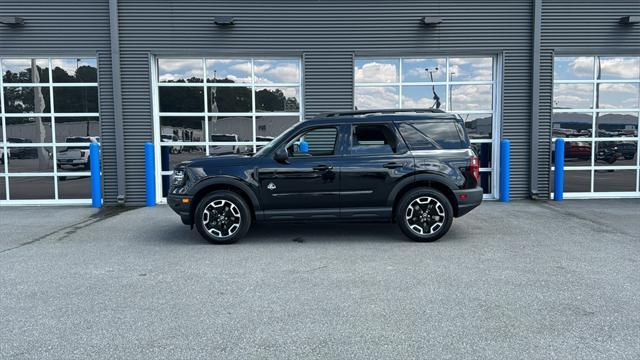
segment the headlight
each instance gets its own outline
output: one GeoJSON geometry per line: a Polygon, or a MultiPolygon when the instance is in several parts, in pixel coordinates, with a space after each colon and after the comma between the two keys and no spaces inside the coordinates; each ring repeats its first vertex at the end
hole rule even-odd
{"type": "Polygon", "coordinates": [[[185,185],[185,175],[183,170],[174,170],[170,178],[170,182],[172,186],[180,187],[185,185]]]}

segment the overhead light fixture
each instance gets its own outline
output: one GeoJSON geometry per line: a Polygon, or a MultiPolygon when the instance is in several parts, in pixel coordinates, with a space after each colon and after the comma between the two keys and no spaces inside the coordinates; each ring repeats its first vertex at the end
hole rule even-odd
{"type": "Polygon", "coordinates": [[[422,23],[427,26],[435,26],[442,23],[442,21],[443,21],[441,17],[425,17],[423,18],[422,19],[422,23]]]}
{"type": "Polygon", "coordinates": [[[23,25],[24,23],[24,19],[19,17],[0,17],[0,23],[8,25],[14,25],[12,26],[23,25]]]}
{"type": "Polygon", "coordinates": [[[214,18],[214,22],[216,25],[225,26],[234,25],[235,21],[235,18],[231,16],[217,16],[215,17],[214,18]]]}
{"type": "Polygon", "coordinates": [[[625,25],[629,25],[636,24],[640,23],[640,16],[624,16],[619,19],[619,23],[625,25]]]}

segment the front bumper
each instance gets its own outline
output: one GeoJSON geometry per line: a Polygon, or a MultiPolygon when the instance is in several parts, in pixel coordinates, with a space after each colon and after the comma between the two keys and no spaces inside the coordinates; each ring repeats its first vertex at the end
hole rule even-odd
{"type": "Polygon", "coordinates": [[[477,187],[473,189],[455,190],[454,192],[458,205],[458,209],[456,215],[457,218],[466,214],[481,204],[483,197],[483,190],[481,187],[477,187]]]}
{"type": "Polygon", "coordinates": [[[192,225],[191,206],[192,196],[180,195],[168,194],[167,199],[167,203],[171,209],[175,212],[180,216],[183,223],[187,225],[192,225]],[[185,199],[189,200],[185,203],[185,199]]]}

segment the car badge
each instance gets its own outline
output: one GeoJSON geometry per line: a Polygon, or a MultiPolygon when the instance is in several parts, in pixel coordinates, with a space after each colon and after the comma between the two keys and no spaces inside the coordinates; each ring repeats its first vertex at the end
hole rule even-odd
{"type": "Polygon", "coordinates": [[[267,189],[272,190],[276,189],[276,185],[272,182],[267,185],[267,189]]]}

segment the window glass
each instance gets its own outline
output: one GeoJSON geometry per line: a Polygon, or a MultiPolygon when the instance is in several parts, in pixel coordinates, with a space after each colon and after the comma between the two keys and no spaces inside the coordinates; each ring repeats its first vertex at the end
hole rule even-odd
{"type": "Polygon", "coordinates": [[[471,145],[479,158],[481,168],[490,168],[492,165],[492,143],[476,143],[471,145]]]}
{"type": "Polygon", "coordinates": [[[464,114],[459,114],[464,121],[465,127],[468,135],[470,139],[492,139],[493,115],[491,114],[466,114],[462,113],[464,114]]]}
{"type": "Polygon", "coordinates": [[[592,80],[594,75],[593,73],[594,69],[594,57],[556,57],[554,60],[554,80],[592,80]]]}
{"type": "Polygon", "coordinates": [[[300,82],[300,68],[299,61],[292,59],[272,59],[268,60],[254,60],[254,69],[255,83],[258,84],[287,83],[291,84],[300,82]]]}
{"type": "Polygon", "coordinates": [[[374,125],[364,124],[362,125],[355,125],[352,130],[351,151],[352,154],[390,154],[396,152],[397,148],[397,141],[393,132],[388,126],[376,124],[374,125]]]}
{"type": "Polygon", "coordinates": [[[287,148],[290,157],[324,156],[335,155],[335,148],[338,132],[336,127],[321,127],[312,129],[296,137],[288,143],[287,148]]]}
{"type": "Polygon", "coordinates": [[[300,96],[298,87],[285,87],[273,88],[264,87],[260,88],[256,88],[255,99],[256,97],[256,111],[261,112],[298,112],[300,109],[300,101],[299,103],[300,96]]]}
{"type": "Polygon", "coordinates": [[[163,87],[165,86],[159,88],[159,106],[161,112],[204,112],[204,92],[202,87],[163,87]]]}
{"type": "Polygon", "coordinates": [[[596,170],[594,173],[594,191],[599,192],[632,192],[636,191],[636,177],[637,175],[636,170],[596,170]]]}
{"type": "Polygon", "coordinates": [[[50,113],[50,94],[49,87],[42,87],[4,87],[4,109],[5,113],[50,113]]]}
{"type": "Polygon", "coordinates": [[[571,138],[576,137],[591,137],[592,133],[592,129],[593,115],[590,113],[554,113],[552,116],[552,136],[555,137],[571,138]]]}
{"type": "MultiPolygon", "coordinates": [[[[568,193],[575,192],[590,192],[591,188],[591,170],[565,170],[564,192],[568,193]]],[[[554,190],[554,181],[550,181],[550,191],[553,192],[554,190]]],[[[550,175],[550,179],[554,179],[554,171],[551,171],[550,175]]]]}
{"type": "Polygon", "coordinates": [[[2,79],[4,83],[49,83],[49,61],[46,59],[23,59],[3,59],[0,61],[3,72],[3,78],[2,79]]]}
{"type": "Polygon", "coordinates": [[[478,110],[492,110],[492,85],[452,85],[450,98],[451,104],[450,109],[453,111],[478,110]]]}
{"type": "Polygon", "coordinates": [[[162,166],[161,171],[171,171],[181,162],[205,156],[205,150],[204,146],[190,146],[166,145],[163,143],[160,148],[161,152],[162,166]]]}
{"type": "Polygon", "coordinates": [[[409,123],[399,123],[398,127],[405,141],[411,150],[417,150],[450,149],[460,148],[464,146],[464,141],[461,135],[462,131],[459,124],[455,121],[435,121],[430,121],[409,123]]]}
{"type": "Polygon", "coordinates": [[[58,176],[58,197],[61,199],[86,199],[91,198],[91,177],[86,175],[82,176],[75,176],[72,174],[65,174],[65,176],[58,176]]]}
{"type": "Polygon", "coordinates": [[[450,58],[450,67],[449,72],[451,81],[491,81],[493,78],[493,63],[492,58],[488,57],[483,58],[450,58]]]}
{"type": "Polygon", "coordinates": [[[185,83],[185,82],[192,83],[198,83],[203,81],[204,76],[202,59],[159,59],[158,64],[159,82],[164,83],[170,83],[174,82],[185,83]]]}
{"type": "Polygon", "coordinates": [[[636,83],[601,83],[597,85],[596,84],[597,108],[606,109],[636,109],[639,107],[640,97],[640,85],[636,83]]]}
{"type": "Polygon", "coordinates": [[[402,76],[403,82],[444,82],[446,79],[446,59],[442,58],[435,59],[425,58],[404,58],[402,61],[402,76]]]}
{"type": "Polygon", "coordinates": [[[251,84],[251,61],[247,59],[206,59],[207,82],[226,83],[240,83],[251,84]]]}
{"type": "Polygon", "coordinates": [[[427,85],[408,85],[403,87],[402,108],[407,109],[425,108],[446,109],[446,85],[437,85],[433,86],[427,85]]]}
{"type": "Polygon", "coordinates": [[[208,91],[208,112],[252,112],[252,106],[251,87],[207,87],[208,91]]]}
{"type": "Polygon", "coordinates": [[[270,141],[282,133],[287,129],[299,122],[299,116],[256,116],[256,142],[266,142],[270,141]]]}
{"type": "Polygon", "coordinates": [[[358,110],[381,109],[397,108],[399,96],[397,87],[357,87],[354,89],[355,107],[358,110]]]}
{"type": "Polygon", "coordinates": [[[18,177],[9,177],[10,196],[11,200],[45,200],[54,199],[55,195],[54,190],[54,178],[46,176],[29,176],[25,177],[22,176],[18,177]]]}
{"type": "Polygon", "coordinates": [[[9,173],[26,173],[49,172],[53,172],[53,162],[52,160],[53,156],[52,147],[46,147],[38,146],[34,147],[19,148],[25,151],[25,156],[18,158],[14,158],[13,149],[9,147],[11,158],[8,164],[8,169],[9,173]]]}
{"type": "Polygon", "coordinates": [[[640,57],[599,57],[599,69],[600,79],[605,80],[615,80],[634,79],[636,80],[640,78],[640,57]]]}
{"type": "MultiPolygon", "coordinates": [[[[575,141],[571,140],[565,142],[564,150],[565,160],[564,164],[566,167],[575,166],[591,166],[592,150],[593,145],[592,141],[575,141]]],[[[555,166],[555,146],[552,150],[552,162],[555,166]]]]}
{"type": "Polygon", "coordinates": [[[354,77],[356,83],[391,83],[398,82],[399,63],[400,63],[399,59],[356,59],[355,62],[354,77]]]}
{"type": "Polygon", "coordinates": [[[67,58],[63,59],[51,59],[52,67],[53,83],[66,83],[75,82],[92,83],[97,82],[97,66],[95,58],[67,58]]]}
{"type": "MultiPolygon", "coordinates": [[[[0,200],[6,200],[6,178],[2,176],[0,176],[0,200]]],[[[2,158],[3,154],[0,154],[0,163],[4,164],[3,163],[4,160],[2,158]]],[[[0,150],[1,153],[3,151],[1,150],[0,150]]]]}
{"type": "Polygon", "coordinates": [[[54,99],[54,111],[60,113],[93,113],[98,112],[98,91],[97,87],[53,87],[54,99]]]}
{"type": "Polygon", "coordinates": [[[205,141],[204,134],[204,121],[205,117],[160,117],[160,124],[161,142],[198,142],[205,141]]]}
{"type": "Polygon", "coordinates": [[[595,166],[636,166],[637,147],[638,141],[596,141],[596,157],[595,166]]]}
{"type": "Polygon", "coordinates": [[[596,123],[598,133],[597,137],[638,137],[638,112],[626,113],[615,112],[611,113],[602,112],[597,114],[596,123]]]}
{"type": "Polygon", "coordinates": [[[584,83],[573,84],[554,84],[554,108],[559,109],[589,109],[593,108],[593,84],[584,83]]]}
{"type": "Polygon", "coordinates": [[[209,127],[209,141],[214,142],[238,142],[253,141],[253,133],[252,118],[243,116],[210,116],[208,121],[209,127]]]}
{"type": "Polygon", "coordinates": [[[92,137],[96,138],[100,136],[99,119],[98,117],[55,117],[56,135],[56,142],[67,142],[67,139],[78,137],[92,137]]]}
{"type": "MultiPolygon", "coordinates": [[[[7,143],[22,143],[26,144],[33,143],[48,143],[52,141],[51,134],[52,129],[50,117],[6,117],[6,127],[7,143]]],[[[11,157],[22,157],[22,152],[16,149],[12,149],[11,157]]]]}

